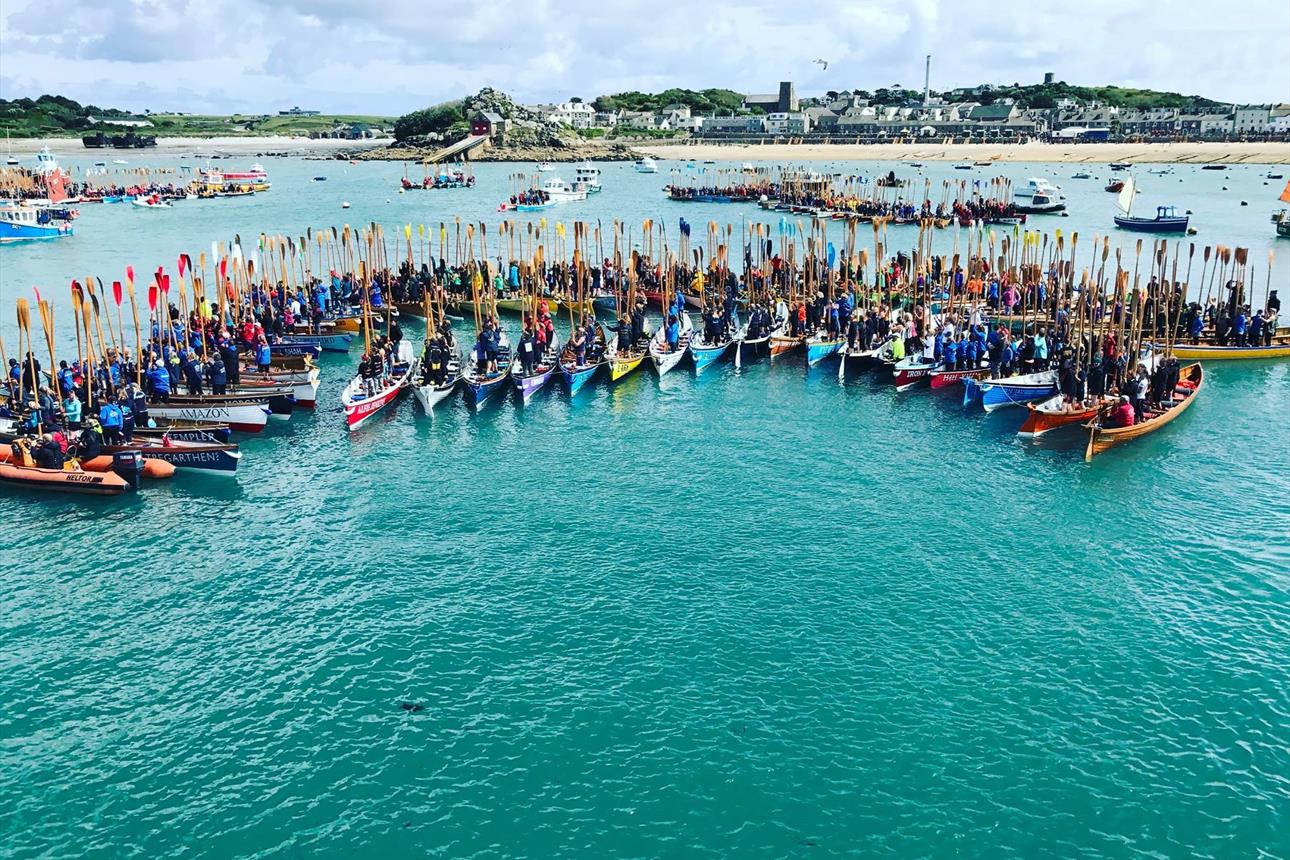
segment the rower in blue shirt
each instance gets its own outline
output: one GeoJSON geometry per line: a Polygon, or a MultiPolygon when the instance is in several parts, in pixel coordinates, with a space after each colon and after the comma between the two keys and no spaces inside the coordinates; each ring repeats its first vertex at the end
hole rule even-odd
{"type": "MultiPolygon", "coordinates": [[[[948,370],[956,370],[959,352],[959,346],[955,341],[946,339],[943,344],[942,348],[943,352],[943,369],[948,370]]],[[[938,334],[938,342],[941,338],[938,334]]]]}

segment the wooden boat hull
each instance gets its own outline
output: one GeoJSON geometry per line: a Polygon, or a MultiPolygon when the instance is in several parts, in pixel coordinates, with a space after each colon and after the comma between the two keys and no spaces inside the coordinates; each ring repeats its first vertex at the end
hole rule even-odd
{"type": "Polygon", "coordinates": [[[642,362],[646,354],[644,350],[624,355],[615,353],[609,360],[611,379],[611,383],[616,383],[638,368],[642,362]]]}
{"type": "Polygon", "coordinates": [[[1189,221],[1188,216],[1174,217],[1160,217],[1149,219],[1118,216],[1113,217],[1116,226],[1122,229],[1139,232],[1160,233],[1186,233],[1189,221]]]}
{"type": "Polygon", "coordinates": [[[1174,356],[1181,360],[1198,361],[1225,360],[1250,360],[1290,358],[1290,343],[1274,344],[1267,346],[1250,346],[1244,347],[1208,345],[1189,345],[1175,344],[1172,351],[1174,356]]]}
{"type": "Polygon", "coordinates": [[[995,380],[964,379],[964,405],[970,405],[979,401],[987,413],[1007,406],[1019,406],[1029,402],[1050,396],[1056,392],[1056,374],[1050,370],[1042,373],[995,380]]]}
{"type": "Polygon", "coordinates": [[[989,374],[989,366],[973,369],[957,370],[953,371],[945,370],[934,370],[929,376],[931,389],[946,389],[962,382],[967,379],[980,379],[989,374]]]}
{"type": "Polygon", "coordinates": [[[281,344],[305,344],[316,345],[321,351],[336,352],[348,352],[353,338],[353,334],[342,332],[331,334],[309,335],[284,335],[281,344]]]}
{"type": "Polygon", "coordinates": [[[603,365],[603,363],[579,367],[568,364],[562,365],[560,372],[570,396],[577,394],[587,383],[591,381],[603,365]]]}
{"type": "Polygon", "coordinates": [[[1201,364],[1195,363],[1181,368],[1179,375],[1179,385],[1173,395],[1183,394],[1182,399],[1171,408],[1151,419],[1128,427],[1106,428],[1096,425],[1090,426],[1090,437],[1085,453],[1085,461],[1090,463],[1096,455],[1116,446],[1155,432],[1174,420],[1191,406],[1203,386],[1204,378],[1201,364]]]}
{"type": "Polygon", "coordinates": [[[689,344],[689,348],[696,372],[700,373],[706,368],[723,358],[729,350],[733,341],[715,346],[699,346],[692,339],[689,344]]]}
{"type": "Polygon", "coordinates": [[[1018,431],[1020,437],[1030,439],[1037,438],[1051,431],[1062,427],[1085,423],[1093,419],[1099,411],[1099,407],[1083,408],[1077,411],[1065,412],[1059,411],[1064,397],[1059,394],[1038,404],[1027,403],[1027,417],[1018,431]]]}
{"type": "Polygon", "coordinates": [[[940,364],[935,362],[921,362],[905,359],[895,365],[893,369],[894,381],[897,391],[906,391],[928,380],[932,371],[940,364]]]}
{"type": "Polygon", "coordinates": [[[137,450],[145,459],[145,466],[149,459],[159,460],[176,469],[192,470],[225,477],[234,477],[242,456],[238,445],[172,440],[169,444],[137,441],[126,445],[104,445],[103,450],[109,454],[119,451],[137,450]]]}
{"type": "Polygon", "coordinates": [[[842,339],[835,340],[806,340],[807,362],[808,366],[815,366],[827,358],[836,354],[845,348],[846,341],[842,339]]]}
{"type": "Polygon", "coordinates": [[[776,356],[785,354],[803,346],[806,340],[801,337],[784,336],[771,336],[769,343],[769,353],[772,358],[776,356]]]}
{"type": "Polygon", "coordinates": [[[387,406],[397,401],[406,388],[405,377],[401,377],[395,382],[369,396],[365,396],[361,378],[356,376],[342,393],[341,401],[345,414],[347,430],[356,430],[372,417],[387,406]]]}
{"type": "Polygon", "coordinates": [[[399,312],[400,317],[406,316],[418,319],[425,319],[425,312],[424,305],[420,302],[397,302],[394,306],[399,312]]]}
{"type": "Polygon", "coordinates": [[[282,356],[307,356],[313,359],[317,359],[321,356],[322,348],[318,343],[293,342],[270,343],[270,354],[275,357],[282,356]]]}
{"type": "Polygon", "coordinates": [[[270,411],[265,401],[254,401],[242,403],[188,403],[178,402],[149,404],[149,415],[172,420],[222,424],[227,424],[232,430],[248,433],[262,432],[267,423],[270,411]]]}

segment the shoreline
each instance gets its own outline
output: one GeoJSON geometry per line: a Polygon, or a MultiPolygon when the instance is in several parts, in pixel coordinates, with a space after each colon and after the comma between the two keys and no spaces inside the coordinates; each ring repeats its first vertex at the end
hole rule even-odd
{"type": "Polygon", "coordinates": [[[960,161],[1045,162],[1102,164],[1113,162],[1176,164],[1290,164],[1290,143],[1261,142],[1257,143],[1182,142],[1174,143],[1102,143],[946,144],[913,142],[880,144],[720,144],[712,143],[639,145],[635,148],[656,158],[687,160],[741,161],[746,160],[802,162],[809,161],[960,161]]]}
{"type": "Polygon", "coordinates": [[[48,146],[58,156],[67,157],[96,155],[122,157],[128,154],[137,157],[145,154],[216,153],[278,155],[334,155],[344,152],[359,152],[392,144],[392,138],[374,138],[358,140],[340,139],[324,139],[279,135],[261,136],[185,137],[158,137],[156,146],[138,149],[86,148],[79,137],[13,139],[11,143],[14,156],[32,158],[42,146],[48,146]]]}

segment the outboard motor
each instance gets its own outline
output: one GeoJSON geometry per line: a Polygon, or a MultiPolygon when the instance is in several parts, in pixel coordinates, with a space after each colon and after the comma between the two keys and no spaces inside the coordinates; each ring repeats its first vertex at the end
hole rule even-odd
{"type": "Polygon", "coordinates": [[[139,491],[144,469],[143,455],[137,450],[129,450],[112,453],[112,471],[127,482],[131,490],[139,491]]]}

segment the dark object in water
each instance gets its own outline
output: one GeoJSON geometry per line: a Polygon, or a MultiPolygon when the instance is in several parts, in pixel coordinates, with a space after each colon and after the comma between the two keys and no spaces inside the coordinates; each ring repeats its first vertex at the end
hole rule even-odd
{"type": "Polygon", "coordinates": [[[403,710],[414,713],[424,710],[424,705],[418,703],[406,702],[402,702],[401,707],[403,710]]]}

